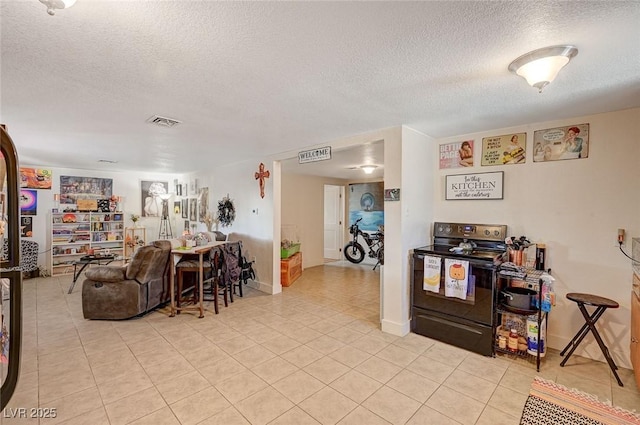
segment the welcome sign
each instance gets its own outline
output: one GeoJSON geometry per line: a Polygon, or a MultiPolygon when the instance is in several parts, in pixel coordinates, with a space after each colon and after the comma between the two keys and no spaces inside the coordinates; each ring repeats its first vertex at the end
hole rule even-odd
{"type": "Polygon", "coordinates": [[[314,162],[331,159],[331,147],[329,146],[299,152],[298,154],[299,164],[314,162]]]}
{"type": "Polygon", "coordinates": [[[471,200],[494,199],[503,199],[503,188],[504,172],[498,172],[454,175],[446,175],[446,191],[445,200],[471,200]]]}

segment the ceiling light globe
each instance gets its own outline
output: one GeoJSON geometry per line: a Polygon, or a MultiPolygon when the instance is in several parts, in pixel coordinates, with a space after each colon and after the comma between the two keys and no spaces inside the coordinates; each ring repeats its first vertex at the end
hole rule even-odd
{"type": "Polygon", "coordinates": [[[373,172],[377,167],[373,165],[366,165],[360,167],[364,172],[366,174],[372,174],[373,172]]]}
{"type": "Polygon", "coordinates": [[[515,73],[525,78],[530,85],[539,89],[540,91],[545,86],[552,82],[556,77],[561,69],[569,62],[569,58],[564,56],[555,56],[535,60],[520,67],[515,73]]]}
{"type": "Polygon", "coordinates": [[[543,88],[554,80],[559,72],[578,52],[577,48],[573,46],[552,46],[532,51],[525,54],[516,59],[509,65],[508,69],[516,74],[525,78],[530,85],[537,88],[541,92],[543,88]]]}
{"type": "Polygon", "coordinates": [[[47,13],[52,16],[55,15],[55,9],[63,9],[71,7],[75,4],[76,0],[40,0],[40,2],[47,6],[47,13]]]}

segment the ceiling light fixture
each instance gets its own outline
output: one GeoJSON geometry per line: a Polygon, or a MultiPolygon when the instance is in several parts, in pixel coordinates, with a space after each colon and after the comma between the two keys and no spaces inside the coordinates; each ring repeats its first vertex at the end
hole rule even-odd
{"type": "Polygon", "coordinates": [[[55,9],[63,9],[71,7],[75,4],[76,0],[40,0],[40,2],[47,6],[47,13],[52,16],[55,15],[55,9]]]}
{"type": "Polygon", "coordinates": [[[576,47],[569,45],[563,45],[559,46],[552,46],[538,49],[523,55],[514,60],[508,67],[509,71],[513,72],[526,79],[530,85],[537,88],[539,92],[550,83],[554,80],[558,73],[579,51],[576,47]]]}
{"type": "Polygon", "coordinates": [[[364,165],[359,167],[364,171],[365,174],[372,174],[373,172],[377,167],[378,166],[372,165],[364,165]]]}

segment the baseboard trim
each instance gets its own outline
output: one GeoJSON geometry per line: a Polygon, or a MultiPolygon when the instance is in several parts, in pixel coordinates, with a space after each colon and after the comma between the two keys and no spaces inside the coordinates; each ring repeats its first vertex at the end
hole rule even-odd
{"type": "Polygon", "coordinates": [[[247,286],[265,293],[273,295],[273,285],[257,281],[248,281],[247,286]]]}
{"type": "Polygon", "coordinates": [[[384,319],[381,322],[381,330],[387,333],[398,336],[403,336],[407,335],[410,331],[410,320],[403,323],[394,322],[384,319]]]}

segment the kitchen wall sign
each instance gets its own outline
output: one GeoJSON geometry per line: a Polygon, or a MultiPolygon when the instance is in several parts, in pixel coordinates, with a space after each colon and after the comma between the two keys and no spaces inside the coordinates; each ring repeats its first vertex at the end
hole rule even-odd
{"type": "Polygon", "coordinates": [[[468,140],[466,141],[461,141],[452,143],[442,144],[439,147],[439,168],[443,169],[465,167],[473,167],[474,163],[474,140],[468,140]]]}
{"type": "Polygon", "coordinates": [[[515,133],[506,135],[486,137],[482,139],[481,165],[483,166],[517,164],[523,164],[526,160],[526,133],[515,133]]]}
{"type": "Polygon", "coordinates": [[[534,162],[540,162],[571,159],[578,159],[587,158],[589,153],[589,123],[541,130],[534,131],[534,162]]]}
{"type": "Polygon", "coordinates": [[[503,199],[504,171],[499,172],[479,173],[470,174],[450,175],[445,176],[446,182],[446,187],[445,200],[486,200],[503,199]]]}

